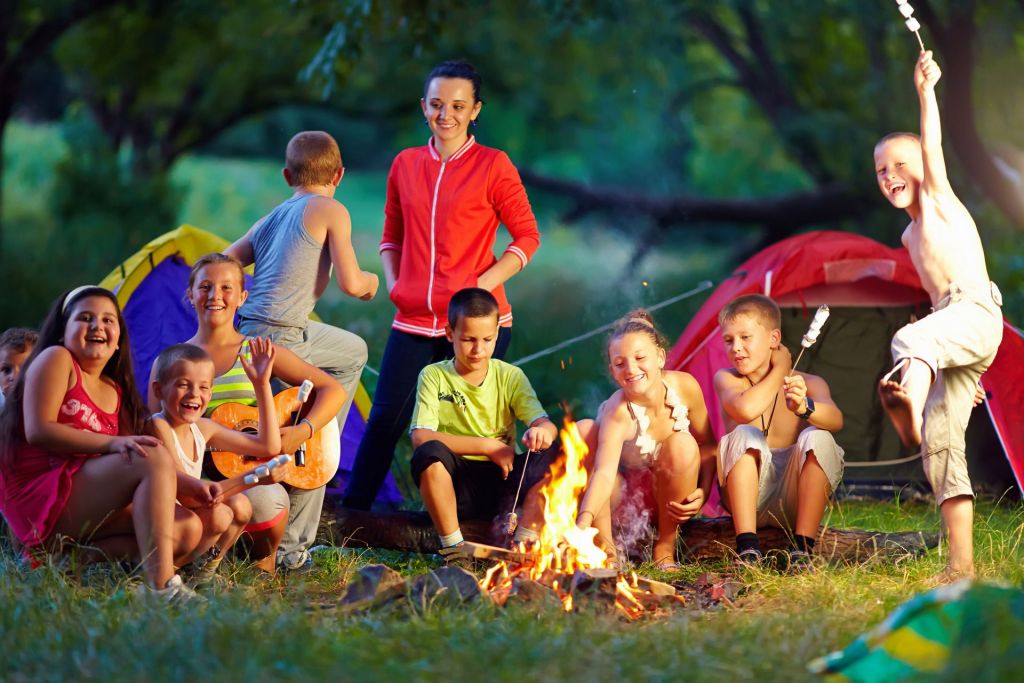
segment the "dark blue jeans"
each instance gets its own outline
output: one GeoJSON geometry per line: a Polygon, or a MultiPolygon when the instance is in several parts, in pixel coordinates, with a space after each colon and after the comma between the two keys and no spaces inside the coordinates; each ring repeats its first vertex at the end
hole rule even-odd
{"type": "MultiPolygon", "coordinates": [[[[343,497],[343,506],[366,510],[370,508],[390,468],[398,440],[407,432],[413,412],[418,375],[424,366],[453,357],[453,346],[445,337],[431,338],[411,334],[391,329],[385,349],[376,390],[366,428],[354,461],[351,479],[343,497]]],[[[504,358],[511,340],[511,328],[500,327],[493,358],[504,358]]]]}

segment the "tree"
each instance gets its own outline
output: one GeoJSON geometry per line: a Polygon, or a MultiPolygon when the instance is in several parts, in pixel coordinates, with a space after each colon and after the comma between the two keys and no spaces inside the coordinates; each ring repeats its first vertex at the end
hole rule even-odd
{"type": "MultiPolygon", "coordinates": [[[[71,29],[88,18],[102,13],[114,5],[125,4],[125,0],[75,0],[71,2],[58,0],[47,2],[21,2],[17,0],[3,0],[0,4],[0,89],[0,179],[3,174],[3,135],[14,110],[19,90],[31,66],[50,51],[55,43],[71,29]]],[[[3,208],[2,187],[0,189],[0,258],[3,253],[2,212],[3,208]]]]}
{"type": "MultiPolygon", "coordinates": [[[[679,17],[690,37],[714,51],[718,64],[713,86],[737,89],[753,102],[790,160],[801,169],[815,191],[757,200],[700,199],[693,196],[651,196],[646,193],[585,184],[527,173],[534,185],[572,198],[575,205],[567,217],[576,218],[590,211],[612,211],[621,206],[650,215],[660,229],[700,222],[751,223],[767,227],[770,241],[796,228],[858,217],[874,194],[866,174],[851,178],[849,169],[863,167],[838,150],[870,149],[868,135],[908,127],[906,118],[892,115],[897,111],[916,111],[916,103],[902,95],[896,100],[901,106],[887,106],[886,93],[909,92],[909,50],[900,49],[911,42],[896,13],[887,14],[868,4],[823,2],[794,8],[748,0],[711,4],[699,2],[686,3],[679,17]],[[837,80],[840,88],[830,89],[822,86],[837,80]]],[[[980,60],[975,2],[950,1],[945,20],[928,0],[914,3],[933,38],[945,70],[943,117],[954,151],[976,187],[1019,229],[1024,227],[1024,196],[998,167],[977,126],[973,81],[980,60]]],[[[1001,20],[1020,13],[1004,2],[1001,11],[989,13],[1001,20]]],[[[701,47],[690,48],[691,59],[700,59],[701,47]]],[[[673,103],[690,99],[680,93],[667,99],[673,103]]],[[[1007,97],[1006,90],[989,95],[1007,97]]]]}

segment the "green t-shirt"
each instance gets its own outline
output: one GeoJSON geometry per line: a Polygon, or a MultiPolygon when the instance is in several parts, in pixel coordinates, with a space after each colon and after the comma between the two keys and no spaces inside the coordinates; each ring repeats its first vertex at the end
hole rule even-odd
{"type": "MultiPolygon", "coordinates": [[[[526,376],[521,369],[498,359],[489,360],[487,376],[479,387],[468,383],[455,371],[454,359],[425,366],[419,376],[416,401],[410,430],[424,429],[462,436],[497,438],[507,444],[515,442],[515,422],[517,418],[528,425],[539,418],[547,416],[526,376]]],[[[486,455],[464,455],[467,459],[486,460],[486,455]]]]}

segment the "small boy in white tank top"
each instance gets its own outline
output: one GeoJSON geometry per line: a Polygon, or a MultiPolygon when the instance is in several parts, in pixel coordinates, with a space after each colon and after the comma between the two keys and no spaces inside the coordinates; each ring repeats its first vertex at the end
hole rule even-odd
{"type": "MultiPolygon", "coordinates": [[[[214,373],[213,362],[204,350],[191,344],[174,345],[161,352],[154,364],[153,392],[160,400],[161,410],[150,418],[150,429],[176,457],[179,481],[201,479],[203,457],[207,442],[220,449],[262,457],[272,457],[280,453],[280,428],[274,407],[270,381],[275,351],[271,342],[257,338],[250,340],[251,361],[241,359],[245,371],[256,390],[259,412],[258,433],[254,435],[226,428],[203,416],[210,399],[214,373]]],[[[195,587],[210,582],[226,552],[235,544],[252,515],[251,505],[241,491],[249,486],[229,478],[222,482],[202,481],[205,494],[201,500],[184,492],[195,489],[194,484],[178,487],[179,502],[197,514],[203,522],[203,538],[187,561],[197,565],[190,582],[195,587]]]]}

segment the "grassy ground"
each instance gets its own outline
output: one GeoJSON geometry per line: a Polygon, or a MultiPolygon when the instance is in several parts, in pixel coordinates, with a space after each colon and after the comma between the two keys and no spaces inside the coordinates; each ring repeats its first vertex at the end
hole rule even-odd
{"type": "MultiPolygon", "coordinates": [[[[499,608],[485,602],[459,607],[432,604],[421,608],[349,616],[314,607],[339,598],[351,574],[365,564],[382,561],[406,574],[421,573],[435,564],[429,557],[391,552],[319,553],[317,570],[304,578],[261,583],[241,564],[228,566],[236,585],[212,594],[209,605],[183,608],[154,606],[137,600],[124,576],[81,582],[49,567],[30,572],[17,567],[8,554],[0,563],[0,640],[4,645],[4,680],[186,680],[199,678],[223,680],[306,679],[443,681],[484,678],[497,681],[552,680],[810,680],[804,666],[811,659],[843,646],[925,586],[926,579],[940,569],[943,561],[934,550],[925,558],[904,563],[835,567],[813,574],[786,576],[768,571],[746,574],[748,589],[735,608],[702,613],[681,611],[669,617],[629,623],[596,612],[566,614],[556,609],[499,608]]],[[[1020,508],[980,503],[976,533],[980,574],[987,580],[1005,580],[1019,586],[1024,576],[1020,543],[1024,516],[1020,508]]],[[[842,503],[830,511],[829,524],[889,530],[934,528],[938,518],[930,504],[842,503]]],[[[705,564],[668,575],[641,566],[641,574],[669,580],[692,580],[702,572],[724,570],[722,564],[705,564]]],[[[983,680],[1001,670],[999,658],[987,660],[983,680]]]]}

